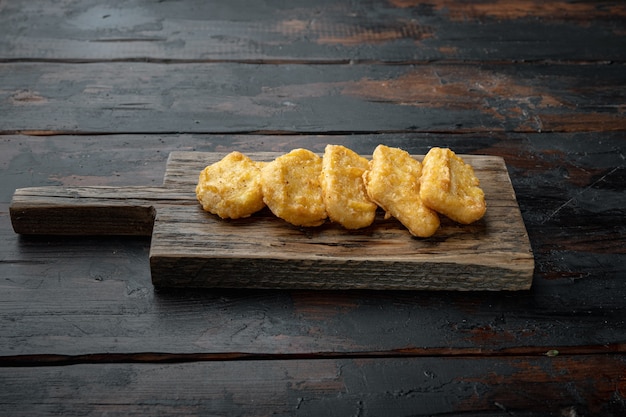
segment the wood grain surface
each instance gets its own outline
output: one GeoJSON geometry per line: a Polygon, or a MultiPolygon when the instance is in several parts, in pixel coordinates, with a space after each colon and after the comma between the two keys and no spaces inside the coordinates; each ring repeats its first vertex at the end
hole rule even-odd
{"type": "MultiPolygon", "coordinates": [[[[384,221],[381,212],[372,226],[356,231],[348,231],[338,225],[327,224],[316,228],[295,228],[265,210],[246,219],[226,221],[204,212],[198,204],[193,191],[200,171],[207,165],[219,161],[224,153],[173,152],[168,160],[163,187],[46,187],[17,189],[13,197],[10,209],[13,229],[20,234],[98,235],[152,235],[150,261],[153,284],[157,287],[193,287],[323,289],[444,290],[524,290],[531,287],[534,265],[527,234],[504,162],[500,157],[462,155],[473,166],[486,194],[488,212],[481,220],[471,225],[460,225],[445,219],[435,236],[425,239],[413,238],[397,220],[384,221]]],[[[271,161],[281,153],[249,153],[254,160],[271,161]]]]}
{"type": "Polygon", "coordinates": [[[257,62],[270,63],[301,62],[324,63],[468,61],[475,62],[504,61],[510,62],[625,61],[623,22],[626,6],[620,1],[594,1],[590,2],[527,0],[482,0],[470,2],[459,0],[379,0],[360,2],[345,0],[291,1],[277,6],[273,1],[249,3],[241,0],[215,3],[186,0],[176,2],[140,0],[108,0],[104,2],[89,0],[78,3],[30,1],[25,5],[13,2],[3,5],[4,13],[0,14],[0,27],[6,28],[0,43],[0,58],[6,61],[27,60],[66,61],[82,63],[98,61],[155,62],[257,62]]]}
{"type": "MultiPolygon", "coordinates": [[[[619,417],[626,415],[625,357],[626,347],[626,118],[626,2],[615,0],[423,0],[213,1],[91,0],[79,1],[0,0],[0,410],[11,416],[54,415],[428,416],[619,417]],[[419,156],[433,146],[449,147],[462,154],[499,156],[504,160],[534,256],[532,288],[521,291],[415,291],[156,288],[151,282],[150,265],[151,235],[158,205],[168,207],[166,199],[137,204],[133,212],[137,236],[17,235],[11,226],[10,205],[16,189],[48,187],[86,191],[93,187],[162,189],[168,155],[173,152],[286,152],[299,146],[321,153],[326,143],[338,143],[367,156],[381,142],[419,156]]],[[[173,185],[183,178],[168,173],[166,181],[173,185]]],[[[65,229],[76,226],[60,217],[65,229]]]]}
{"type": "MultiPolygon", "coordinates": [[[[534,263],[527,235],[503,160],[498,157],[463,155],[474,168],[487,197],[488,212],[483,219],[471,225],[463,226],[444,220],[441,228],[433,237],[425,239],[412,238],[406,229],[396,220],[384,221],[381,212],[372,226],[356,231],[348,231],[338,225],[328,224],[315,228],[299,228],[291,226],[265,210],[246,219],[226,221],[202,211],[199,205],[176,206],[170,205],[158,209],[150,255],[152,277],[155,286],[318,289],[371,289],[508,290],[528,289],[531,285],[534,263]]],[[[219,161],[224,154],[192,153],[173,153],[168,162],[164,185],[171,187],[193,189],[199,172],[207,165],[219,161]]],[[[279,153],[247,154],[254,160],[272,161],[279,153]]]]}
{"type": "Polygon", "coordinates": [[[536,64],[519,66],[497,63],[474,65],[451,63],[435,63],[427,65],[246,64],[230,63],[92,63],[84,64],[19,62],[0,65],[3,87],[0,91],[0,111],[3,116],[1,133],[48,134],[123,134],[188,133],[205,134],[228,133],[292,134],[442,132],[453,134],[468,132],[515,132],[528,133],[557,132],[624,131],[626,123],[622,113],[626,95],[622,89],[613,86],[626,84],[626,72],[621,64],[612,65],[601,63],[587,65],[555,64],[536,64]]]}
{"type": "Polygon", "coordinates": [[[173,188],[155,187],[123,187],[98,186],[94,187],[31,187],[16,190],[12,199],[10,210],[12,225],[15,232],[22,234],[51,235],[106,235],[151,236],[154,224],[157,207],[169,204],[178,205],[187,205],[196,203],[193,187],[180,191],[173,188]]]}
{"type": "Polygon", "coordinates": [[[25,394],[42,403],[36,409],[40,413],[74,416],[89,414],[160,415],[166,416],[209,415],[227,409],[230,413],[246,415],[251,408],[260,415],[291,415],[316,416],[321,413],[330,416],[353,415],[409,415],[417,411],[423,416],[444,415],[453,408],[458,416],[522,415],[527,416],[572,416],[584,411],[596,416],[617,415],[623,409],[618,395],[625,389],[623,377],[626,367],[624,357],[620,355],[604,355],[598,357],[450,358],[357,358],[305,360],[289,359],[266,361],[224,361],[164,364],[143,363],[82,364],[72,366],[39,368],[37,374],[30,368],[5,368],[0,370],[0,378],[8,384],[0,394],[5,412],[14,415],[22,415],[22,399],[25,394]],[[584,409],[576,405],[584,401],[589,407],[584,409]],[[601,378],[591,379],[590,374],[600,374],[601,378]],[[82,386],[81,390],[74,392],[74,386],[82,386]],[[610,382],[621,381],[616,386],[610,382]]]}

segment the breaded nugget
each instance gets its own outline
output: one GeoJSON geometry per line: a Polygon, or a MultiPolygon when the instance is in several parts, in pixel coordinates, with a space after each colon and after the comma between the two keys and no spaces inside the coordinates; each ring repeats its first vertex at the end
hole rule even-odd
{"type": "Polygon", "coordinates": [[[229,218],[234,219],[247,217],[264,207],[261,183],[261,173],[259,165],[246,156],[236,151],[227,155],[221,160],[207,167],[200,173],[198,183],[196,187],[196,195],[204,210],[217,215],[222,218],[229,218]]]}
{"type": "Polygon", "coordinates": [[[280,156],[261,169],[261,181],[264,201],[273,213],[278,217],[296,226],[318,226],[322,224],[327,216],[323,199],[320,178],[322,166],[322,158],[307,149],[295,149],[287,154],[280,156]]]}
{"type": "Polygon", "coordinates": [[[399,220],[409,231],[412,235],[420,237],[428,237],[433,235],[439,227],[440,223],[437,213],[424,205],[420,197],[420,184],[421,166],[420,162],[413,158],[406,152],[400,149],[379,145],[374,151],[369,170],[365,172],[363,177],[369,197],[386,211],[386,217],[392,216],[399,220]]]}
{"type": "Polygon", "coordinates": [[[369,226],[374,220],[377,205],[371,201],[367,194],[363,180],[363,174],[369,167],[369,161],[346,147],[338,145],[327,145],[323,156],[322,165],[321,183],[324,201],[329,218],[348,229],[356,229],[369,226]]]}
{"type": "Polygon", "coordinates": [[[423,159],[420,195],[426,205],[451,219],[463,224],[469,224],[481,218],[487,209],[483,190],[479,187],[479,179],[475,176],[473,168],[448,148],[432,148],[423,159]]]}

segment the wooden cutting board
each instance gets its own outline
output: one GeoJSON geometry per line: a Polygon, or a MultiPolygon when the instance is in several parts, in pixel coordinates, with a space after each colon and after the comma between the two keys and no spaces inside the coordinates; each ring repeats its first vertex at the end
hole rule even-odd
{"type": "MultiPolygon", "coordinates": [[[[195,186],[200,172],[205,166],[221,159],[226,153],[174,152],[169,155],[163,187],[35,187],[16,190],[10,208],[11,221],[17,234],[90,235],[151,235],[150,264],[153,284],[158,287],[337,289],[424,290],[525,290],[531,287],[534,261],[528,237],[504,161],[501,157],[462,155],[473,166],[485,193],[488,207],[484,218],[472,225],[459,225],[443,217],[440,229],[431,238],[414,238],[396,219],[385,219],[382,210],[371,227],[349,231],[331,222],[316,228],[297,228],[277,218],[267,208],[247,219],[223,220],[202,210],[195,197],[195,186]]],[[[271,161],[279,153],[249,153],[251,159],[271,161]]]]}

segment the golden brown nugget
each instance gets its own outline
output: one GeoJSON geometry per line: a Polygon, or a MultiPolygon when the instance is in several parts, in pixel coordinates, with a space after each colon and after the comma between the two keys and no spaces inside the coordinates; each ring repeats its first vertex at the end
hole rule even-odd
{"type": "Polygon", "coordinates": [[[346,147],[338,145],[327,145],[322,161],[322,173],[320,177],[324,201],[329,218],[348,229],[356,229],[369,226],[374,221],[377,205],[371,201],[367,193],[363,179],[363,174],[369,167],[369,161],[346,147]]]}
{"type": "Polygon", "coordinates": [[[483,190],[479,187],[479,181],[470,165],[448,148],[432,148],[423,159],[423,165],[420,194],[422,199],[426,205],[453,220],[463,224],[469,224],[482,218],[486,210],[486,204],[483,190]]]}
{"type": "Polygon", "coordinates": [[[374,151],[369,170],[365,172],[364,177],[366,187],[369,197],[386,211],[386,218],[392,216],[400,221],[409,231],[412,235],[420,237],[428,237],[433,235],[439,227],[440,223],[437,213],[424,205],[420,197],[420,184],[421,166],[420,162],[410,156],[407,152],[397,148],[390,148],[380,144],[374,151]]]}
{"type": "Polygon", "coordinates": [[[204,210],[217,215],[222,218],[234,219],[247,217],[264,207],[261,183],[261,173],[259,165],[246,156],[236,151],[227,155],[220,161],[208,166],[200,173],[198,183],[196,187],[196,195],[204,210]]]}
{"type": "Polygon", "coordinates": [[[272,212],[277,216],[296,226],[318,226],[322,224],[327,216],[322,194],[322,189],[320,183],[320,177],[322,166],[322,158],[307,149],[296,149],[286,154],[280,156],[261,169],[261,183],[265,202],[272,212]]]}

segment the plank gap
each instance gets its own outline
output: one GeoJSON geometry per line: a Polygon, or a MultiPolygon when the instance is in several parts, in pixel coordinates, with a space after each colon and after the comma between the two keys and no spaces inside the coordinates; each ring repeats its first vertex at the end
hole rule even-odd
{"type": "Polygon", "coordinates": [[[626,342],[607,345],[565,346],[525,346],[501,349],[471,348],[410,348],[381,351],[317,352],[293,353],[243,352],[185,353],[150,352],[128,353],[94,353],[74,355],[52,354],[37,354],[4,356],[0,357],[0,367],[26,367],[65,366],[81,364],[124,363],[178,363],[201,362],[256,361],[313,360],[343,359],[408,358],[428,357],[433,358],[483,358],[506,357],[565,357],[595,355],[610,355],[626,353],[626,342]]]}

